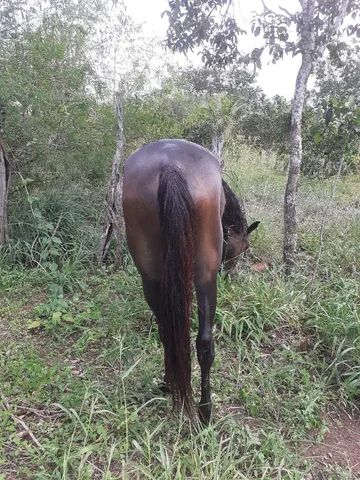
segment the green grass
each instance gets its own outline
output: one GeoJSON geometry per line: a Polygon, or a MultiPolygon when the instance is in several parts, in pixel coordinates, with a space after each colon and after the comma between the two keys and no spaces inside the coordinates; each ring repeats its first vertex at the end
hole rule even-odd
{"type": "MultiPolygon", "coordinates": [[[[274,159],[262,158],[249,149],[233,147],[227,159],[226,177],[245,199],[249,220],[260,219],[263,223],[252,239],[253,253],[271,263],[273,268],[262,274],[252,272],[247,261],[243,261],[231,279],[219,278],[218,304],[214,329],[216,357],[212,371],[214,418],[211,427],[200,429],[180,412],[173,412],[171,402],[157,387],[163,373],[163,354],[157,331],[143,298],[139,277],[130,259],[119,273],[108,269],[82,271],[68,263],[56,273],[3,265],[0,278],[0,478],[81,480],[148,479],[247,479],[305,479],[313,464],[306,458],[305,447],[310,441],[322,440],[326,430],[326,413],[330,405],[350,407],[358,403],[360,387],[359,250],[359,213],[354,206],[358,195],[352,178],[342,179],[325,225],[321,255],[319,229],[323,218],[324,200],[331,189],[331,182],[302,181],[300,196],[300,251],[297,271],[285,280],[281,267],[281,226],[284,174],[274,169],[274,159]],[[24,421],[41,445],[40,449],[15,424],[14,416],[24,421]]],[[[321,467],[322,479],[351,479],[349,470],[329,466],[321,467]]],[[[195,394],[199,399],[199,368],[193,351],[193,383],[195,394]]],[[[197,323],[194,309],[192,328],[193,344],[196,335],[197,323]]]]}

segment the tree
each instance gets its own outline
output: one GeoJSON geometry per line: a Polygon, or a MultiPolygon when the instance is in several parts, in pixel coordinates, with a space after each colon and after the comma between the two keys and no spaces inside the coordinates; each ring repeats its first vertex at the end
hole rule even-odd
{"type": "Polygon", "coordinates": [[[142,144],[156,139],[180,137],[199,143],[214,151],[220,160],[221,156],[221,146],[234,136],[242,134],[242,128],[247,117],[263,105],[265,96],[261,89],[255,84],[255,78],[246,69],[234,66],[225,69],[197,67],[178,69],[169,69],[169,74],[163,81],[160,87],[148,93],[135,94],[127,98],[124,105],[125,132],[127,147],[137,148],[142,144]]]}
{"type": "MultiPolygon", "coordinates": [[[[302,158],[302,120],[308,79],[318,58],[322,56],[327,45],[338,30],[344,19],[350,0],[343,0],[337,9],[333,4],[327,11],[317,0],[301,0],[302,11],[299,19],[291,15],[286,15],[291,23],[296,22],[300,42],[292,47],[293,53],[299,48],[302,58],[302,62],[297,76],[291,114],[290,149],[289,170],[284,199],[284,259],[288,273],[295,261],[295,256],[297,245],[297,225],[296,198],[302,158]],[[323,21],[322,15],[325,15],[326,21],[323,21]],[[321,26],[320,22],[324,22],[325,26],[321,26]]],[[[273,30],[265,17],[265,21],[260,23],[263,27],[265,32],[273,30]]],[[[282,52],[280,44],[275,43],[281,50],[275,48],[275,52],[282,52]]],[[[286,32],[282,41],[287,43],[286,32]]]]}
{"type": "Polygon", "coordinates": [[[168,16],[169,24],[167,39],[167,45],[172,51],[183,52],[193,51],[197,47],[201,46],[201,53],[203,61],[206,66],[216,66],[223,67],[238,61],[241,56],[237,43],[238,36],[247,32],[239,28],[235,19],[229,13],[233,0],[168,0],[169,6],[169,10],[163,12],[168,16]]]}
{"type": "Polygon", "coordinates": [[[261,105],[257,102],[245,115],[241,123],[241,127],[242,135],[246,138],[249,143],[266,151],[274,151],[280,159],[289,154],[289,138],[290,117],[291,107],[289,102],[283,97],[277,95],[271,98],[261,97],[261,105]]]}
{"type": "Polygon", "coordinates": [[[121,251],[123,243],[124,233],[124,226],[122,208],[122,174],[124,163],[124,147],[125,145],[124,130],[123,109],[124,97],[119,91],[115,96],[117,123],[117,133],[116,148],[112,164],[112,170],[108,186],[106,201],[106,209],[102,225],[102,231],[98,255],[98,263],[100,264],[105,260],[110,244],[111,237],[114,236],[116,244],[115,261],[115,265],[119,266],[121,262],[121,251]]]}
{"type": "Polygon", "coordinates": [[[97,197],[98,185],[105,183],[104,167],[111,158],[115,144],[115,119],[110,107],[104,102],[98,101],[97,88],[97,77],[93,73],[88,56],[88,28],[91,23],[87,9],[92,2],[87,2],[83,10],[75,11],[79,2],[50,1],[48,9],[38,9],[38,2],[31,2],[32,12],[22,11],[27,8],[29,2],[3,0],[0,9],[0,55],[1,59],[0,92],[0,117],[6,111],[6,122],[1,124],[1,135],[11,158],[12,178],[9,202],[10,240],[19,243],[19,260],[38,266],[43,241],[53,237],[69,246],[68,253],[75,242],[75,235],[88,245],[94,241],[93,236],[83,234],[86,227],[92,235],[91,224],[97,220],[96,204],[100,202],[97,197]],[[84,221],[80,226],[79,217],[84,221]]]}
{"type": "Polygon", "coordinates": [[[343,164],[342,173],[356,172],[360,166],[360,159],[358,154],[360,146],[360,46],[340,41],[330,46],[330,56],[320,61],[315,71],[316,77],[316,87],[311,94],[310,101],[312,105],[312,110],[306,112],[307,121],[305,126],[304,139],[304,153],[303,170],[305,174],[328,176],[338,174],[340,162],[343,164]]]}
{"type": "MultiPolygon", "coordinates": [[[[173,51],[185,52],[201,46],[202,56],[207,65],[218,65],[222,66],[236,62],[248,63],[252,62],[256,67],[261,67],[261,54],[267,49],[275,62],[283,58],[284,54],[301,55],[302,61],[297,76],[292,106],[290,133],[290,152],[288,178],[284,198],[284,246],[283,250],[284,260],[288,273],[295,262],[295,255],[297,243],[297,226],[296,203],[297,189],[302,157],[302,136],[301,127],[308,79],[315,65],[333,39],[337,35],[346,15],[351,15],[355,21],[360,4],[359,0],[342,0],[338,2],[331,0],[300,0],[301,8],[300,12],[292,13],[280,6],[281,13],[270,10],[264,3],[264,12],[253,19],[252,31],[256,37],[261,33],[264,40],[263,46],[243,55],[238,48],[238,36],[243,33],[231,13],[230,6],[233,0],[207,0],[203,2],[196,0],[169,0],[169,9],[166,13],[169,20],[168,45],[173,51]],[[297,38],[291,38],[291,26],[296,26],[297,38]]],[[[347,28],[349,32],[359,34],[360,26],[357,24],[347,28]]]]}
{"type": "Polygon", "coordinates": [[[188,68],[180,72],[176,81],[178,88],[187,95],[192,95],[196,103],[200,103],[201,108],[196,111],[202,115],[193,115],[193,122],[188,125],[187,135],[191,140],[199,142],[210,148],[217,158],[221,161],[223,145],[233,134],[235,128],[239,129],[241,121],[245,118],[247,114],[255,109],[255,105],[260,106],[265,97],[264,93],[255,83],[255,77],[243,66],[232,65],[224,68],[216,67],[208,67],[188,68]]]}

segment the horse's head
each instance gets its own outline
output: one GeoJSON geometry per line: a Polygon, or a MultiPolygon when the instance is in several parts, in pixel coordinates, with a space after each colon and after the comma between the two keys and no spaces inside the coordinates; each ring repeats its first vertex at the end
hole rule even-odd
{"type": "Polygon", "coordinates": [[[241,232],[237,231],[228,226],[227,232],[227,236],[226,241],[224,238],[224,243],[223,262],[225,270],[229,271],[234,268],[241,254],[248,250],[249,246],[249,234],[256,229],[260,222],[256,221],[249,226],[241,232]]]}
{"type": "Polygon", "coordinates": [[[259,221],[253,222],[249,227],[247,224],[244,208],[233,192],[223,179],[223,187],[226,201],[225,208],[222,220],[224,239],[222,262],[226,271],[231,270],[236,264],[240,255],[246,251],[249,247],[249,234],[256,229],[260,222],[259,221]]]}

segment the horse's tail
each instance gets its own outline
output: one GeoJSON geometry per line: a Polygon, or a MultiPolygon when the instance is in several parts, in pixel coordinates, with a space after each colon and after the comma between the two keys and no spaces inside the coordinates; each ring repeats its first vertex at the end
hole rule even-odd
{"type": "Polygon", "coordinates": [[[165,363],[173,396],[174,403],[183,405],[188,413],[192,413],[191,363],[190,350],[190,318],[192,299],[193,275],[193,250],[194,206],[186,181],[178,168],[174,166],[164,166],[161,172],[159,181],[158,198],[164,255],[164,264],[161,282],[162,304],[159,321],[159,326],[162,331],[165,355],[165,363]]]}

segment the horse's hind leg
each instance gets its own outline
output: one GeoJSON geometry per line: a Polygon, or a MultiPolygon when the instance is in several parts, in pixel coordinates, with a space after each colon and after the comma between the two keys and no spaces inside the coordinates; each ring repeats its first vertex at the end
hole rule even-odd
{"type": "MultiPolygon", "coordinates": [[[[144,294],[146,300],[149,306],[154,314],[158,324],[160,340],[164,346],[164,342],[163,333],[161,327],[158,321],[161,298],[160,281],[151,279],[147,276],[143,274],[142,277],[142,282],[144,294]]],[[[170,388],[171,380],[169,374],[169,369],[166,361],[166,357],[164,354],[165,372],[164,379],[164,383],[159,387],[166,393],[170,392],[170,388]]]]}
{"type": "Polygon", "coordinates": [[[216,306],[216,293],[217,289],[216,282],[216,275],[217,271],[215,270],[210,279],[204,283],[200,282],[196,282],[196,289],[198,306],[199,328],[198,334],[196,342],[198,360],[201,368],[201,398],[199,406],[199,415],[200,419],[203,423],[208,424],[210,420],[212,408],[210,381],[210,371],[215,355],[212,331],[212,327],[216,306]]]}
{"type": "Polygon", "coordinates": [[[217,296],[217,273],[221,263],[222,245],[223,238],[219,212],[216,205],[205,204],[204,208],[198,210],[197,239],[194,276],[198,307],[199,329],[196,342],[198,359],[201,371],[201,398],[199,406],[199,415],[200,419],[203,423],[208,424],[210,420],[212,408],[210,381],[210,371],[215,355],[212,328],[215,315],[217,296]]]}

